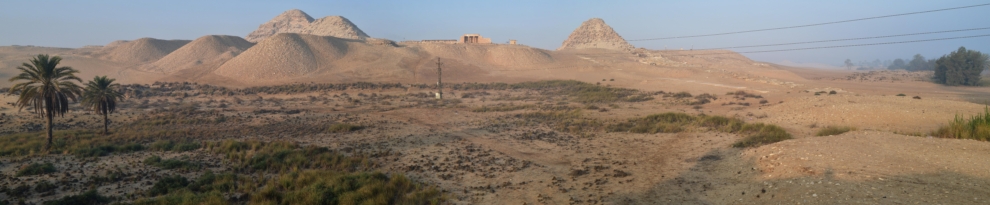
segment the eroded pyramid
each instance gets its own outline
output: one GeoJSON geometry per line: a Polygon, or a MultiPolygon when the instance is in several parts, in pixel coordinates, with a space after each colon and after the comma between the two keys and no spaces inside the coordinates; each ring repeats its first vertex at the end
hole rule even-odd
{"type": "Polygon", "coordinates": [[[557,50],[574,49],[597,48],[619,50],[626,50],[634,48],[600,18],[592,18],[582,23],[581,26],[574,30],[570,35],[557,50]]]}

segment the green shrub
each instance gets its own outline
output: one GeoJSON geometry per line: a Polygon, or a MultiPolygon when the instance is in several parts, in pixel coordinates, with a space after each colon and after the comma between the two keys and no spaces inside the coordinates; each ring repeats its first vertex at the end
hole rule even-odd
{"type": "Polygon", "coordinates": [[[907,96],[905,94],[901,93],[896,95],[897,96],[902,96],[900,97],[907,96]]]}
{"type": "Polygon", "coordinates": [[[195,142],[190,142],[192,141],[186,142],[178,143],[172,140],[160,140],[151,144],[150,149],[158,151],[169,151],[182,152],[195,150],[200,148],[200,144],[195,142]]]}
{"type": "Polygon", "coordinates": [[[33,163],[28,165],[21,168],[16,174],[16,176],[27,176],[45,174],[53,173],[57,171],[53,164],[51,163],[37,164],[39,163],[33,163]]]}
{"type": "Polygon", "coordinates": [[[15,197],[26,197],[30,195],[30,186],[23,184],[9,190],[7,193],[7,195],[15,197]]]}
{"type": "Polygon", "coordinates": [[[89,190],[80,195],[66,196],[59,199],[51,201],[47,201],[42,204],[46,205],[95,205],[106,204],[110,202],[110,199],[101,195],[95,190],[89,190]]]}
{"type": "Polygon", "coordinates": [[[389,176],[378,172],[340,173],[318,170],[309,170],[311,171],[290,172],[270,181],[259,191],[251,195],[250,203],[293,204],[439,204],[443,201],[443,197],[439,190],[434,187],[425,187],[416,183],[402,175],[396,174],[389,176]]]}
{"type": "Polygon", "coordinates": [[[179,175],[172,176],[167,176],[160,179],[154,184],[152,188],[147,191],[150,196],[157,196],[167,194],[172,191],[174,191],[179,189],[184,188],[189,185],[188,179],[179,175]]]}
{"type": "Polygon", "coordinates": [[[963,118],[962,116],[958,115],[947,125],[943,126],[930,135],[943,138],[968,139],[972,139],[984,141],[990,141],[990,108],[985,108],[983,115],[978,114],[968,119],[963,118]]]}
{"type": "Polygon", "coordinates": [[[792,138],[792,136],[783,129],[778,126],[760,123],[754,124],[747,124],[742,127],[739,132],[748,136],[741,140],[733,144],[733,147],[741,148],[748,147],[756,147],[781,141],[792,138]]]}
{"type": "Polygon", "coordinates": [[[223,194],[219,191],[199,192],[194,192],[187,189],[180,189],[171,191],[167,194],[152,198],[147,198],[136,200],[133,205],[217,205],[232,204],[231,202],[224,198],[223,194]]]}
{"type": "Polygon", "coordinates": [[[720,116],[705,116],[700,119],[699,126],[709,128],[723,132],[733,133],[741,130],[745,122],[739,119],[720,116]]]}
{"type": "Polygon", "coordinates": [[[654,114],[641,118],[629,120],[628,122],[615,124],[609,127],[609,131],[616,132],[648,133],[677,133],[685,130],[684,127],[696,120],[693,116],[687,114],[668,112],[670,113],[654,114]]]}
{"type": "Polygon", "coordinates": [[[309,147],[301,147],[293,143],[285,142],[238,141],[226,140],[227,141],[208,143],[206,148],[215,153],[224,154],[233,162],[235,167],[242,169],[277,171],[297,169],[319,169],[341,171],[351,171],[364,170],[370,167],[371,163],[368,159],[361,157],[348,157],[323,147],[307,146],[309,147]]]}
{"type": "Polygon", "coordinates": [[[73,154],[79,157],[95,157],[106,156],[112,153],[126,153],[140,151],[144,149],[144,146],[139,144],[133,143],[130,143],[122,145],[100,145],[87,148],[81,148],[73,150],[73,154]]]}
{"type": "Polygon", "coordinates": [[[673,93],[675,94],[670,94],[669,97],[678,98],[678,99],[683,98],[689,98],[693,96],[688,92],[682,91],[683,92],[673,93]]]}
{"type": "Polygon", "coordinates": [[[163,160],[163,159],[157,156],[152,156],[144,159],[144,164],[168,170],[168,169],[172,169],[181,168],[187,170],[199,169],[199,165],[196,163],[184,160],[176,159],[167,159],[163,160]]]}
{"type": "Polygon", "coordinates": [[[855,129],[851,127],[839,126],[826,126],[816,133],[816,136],[826,136],[837,135],[854,130],[856,130],[855,129]]]}
{"type": "Polygon", "coordinates": [[[58,187],[48,181],[42,180],[44,181],[38,182],[35,186],[34,191],[37,193],[45,193],[56,189],[58,187]]]}
{"type": "Polygon", "coordinates": [[[355,131],[360,130],[364,128],[363,126],[347,124],[348,123],[338,123],[340,124],[335,124],[329,127],[327,131],[331,133],[343,133],[355,131]]]}
{"type": "Polygon", "coordinates": [[[571,109],[573,110],[557,111],[535,112],[520,114],[515,116],[522,118],[523,125],[543,125],[556,131],[569,133],[583,137],[589,137],[594,132],[605,130],[606,127],[604,123],[595,119],[582,117],[581,109],[571,109]]]}

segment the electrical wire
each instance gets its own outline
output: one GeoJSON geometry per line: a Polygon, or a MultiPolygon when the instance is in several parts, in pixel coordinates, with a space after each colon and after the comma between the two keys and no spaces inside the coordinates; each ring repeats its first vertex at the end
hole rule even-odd
{"type": "MultiPolygon", "coordinates": [[[[718,55],[745,54],[743,53],[763,53],[776,52],[795,51],[804,50],[827,49],[834,48],[855,47],[872,46],[881,45],[900,44],[948,40],[983,37],[990,37],[990,33],[981,35],[964,36],[943,38],[928,39],[904,41],[886,42],[877,43],[857,44],[830,46],[810,47],[802,48],[767,50],[755,51],[733,52],[704,53],[698,54],[688,54],[666,55],[661,54],[661,56],[666,57],[691,56],[718,55]]],[[[572,68],[575,66],[555,66],[553,67],[548,67],[532,69],[495,70],[494,71],[508,72],[531,71],[551,71],[564,68],[572,68]]],[[[605,53],[598,53],[601,54],[628,54],[630,53],[616,52],[609,52],[605,53]]],[[[671,52],[669,51],[661,51],[664,52],[671,52]]]]}
{"type": "Polygon", "coordinates": [[[905,41],[886,42],[876,43],[858,44],[842,45],[832,46],[810,47],[802,48],[784,49],[770,50],[754,51],[732,52],[713,53],[695,54],[688,54],[666,55],[662,55],[666,57],[673,56],[684,56],[707,55],[715,55],[732,54],[755,53],[781,52],[786,51],[809,50],[834,48],[855,47],[885,45],[895,44],[914,43],[922,42],[937,41],[959,39],[971,38],[986,37],[990,37],[990,34],[985,34],[981,35],[963,36],[958,37],[938,38],[932,39],[928,39],[905,41]]]}
{"type": "Polygon", "coordinates": [[[990,2],[985,4],[980,4],[967,6],[930,10],[896,14],[863,18],[830,22],[810,24],[803,25],[782,27],[762,29],[748,30],[732,32],[699,35],[681,36],[672,37],[654,38],[640,39],[628,40],[631,41],[643,41],[658,40],[673,39],[688,38],[703,37],[736,34],[766,31],[799,28],[817,26],[835,24],[852,22],[876,19],[893,17],[927,13],[961,9],[985,6],[990,5],[990,2]]]}
{"type": "Polygon", "coordinates": [[[756,45],[742,46],[726,47],[716,48],[694,49],[692,50],[719,50],[739,48],[767,47],[774,46],[792,45],[803,44],[820,43],[831,42],[846,41],[857,40],[874,39],[906,36],[921,35],[943,33],[959,32],[966,31],[983,30],[990,29],[990,27],[986,27],[982,28],[978,28],[964,29],[955,30],[939,31],[927,32],[904,34],[893,35],[879,36],[868,37],[852,38],[840,39],[826,40],[812,41],[800,42],[784,43],[772,44],[756,45]]]}

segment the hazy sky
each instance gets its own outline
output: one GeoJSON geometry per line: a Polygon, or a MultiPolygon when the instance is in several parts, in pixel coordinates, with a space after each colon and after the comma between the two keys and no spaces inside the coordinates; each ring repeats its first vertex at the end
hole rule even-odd
{"type": "MultiPolygon", "coordinates": [[[[529,0],[519,1],[293,1],[197,0],[142,1],[124,0],[84,1],[28,1],[0,0],[0,45],[29,45],[63,47],[80,47],[86,45],[103,45],[115,40],[129,40],[145,37],[165,39],[194,39],[203,35],[218,34],[244,36],[283,11],[297,7],[315,18],[339,14],[348,18],[371,36],[395,40],[452,39],[466,33],[479,33],[497,43],[515,39],[522,44],[551,50],[556,49],[581,22],[594,17],[602,18],[627,40],[717,33],[818,23],[988,3],[988,1],[964,0],[917,1],[894,0],[804,1],[782,0],[718,1],[536,1],[529,0]]],[[[705,48],[754,45],[876,36],[973,28],[990,27],[990,6],[804,28],[710,37],[649,41],[630,41],[633,45],[650,49],[705,48]]],[[[771,62],[789,61],[837,64],[848,58],[854,61],[879,59],[908,58],[917,53],[932,58],[946,54],[961,46],[990,53],[990,37],[966,39],[893,45],[753,54],[745,54],[756,60],[771,62]]],[[[989,30],[792,46],[739,49],[734,51],[748,51],[913,40],[989,34],[989,30]]]]}

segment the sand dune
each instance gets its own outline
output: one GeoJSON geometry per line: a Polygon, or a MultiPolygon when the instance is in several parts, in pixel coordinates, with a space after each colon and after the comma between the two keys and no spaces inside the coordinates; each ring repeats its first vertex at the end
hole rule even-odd
{"type": "Polygon", "coordinates": [[[207,35],[199,38],[174,51],[170,54],[151,64],[141,67],[141,70],[152,72],[169,73],[190,68],[198,65],[209,64],[220,64],[235,57],[249,48],[254,45],[242,38],[236,36],[216,35],[207,35]]]}
{"type": "Polygon", "coordinates": [[[347,43],[338,38],[288,33],[281,33],[265,39],[238,56],[225,63],[214,72],[219,75],[244,80],[269,79],[280,79],[305,76],[319,69],[332,69],[330,61],[343,57],[347,50],[347,43]]]}
{"type": "Polygon", "coordinates": [[[550,55],[550,51],[525,46],[505,45],[481,45],[459,44],[421,44],[420,47],[434,56],[459,60],[482,67],[525,67],[549,64],[555,62],[554,58],[550,55]]]}
{"type": "Polygon", "coordinates": [[[165,40],[150,38],[143,38],[132,41],[122,42],[116,41],[109,44],[98,54],[101,59],[118,62],[135,64],[153,62],[163,57],[190,42],[189,40],[165,40]]]}

